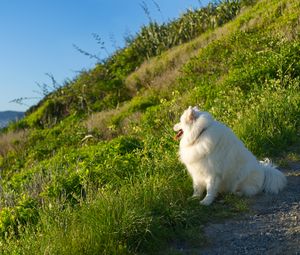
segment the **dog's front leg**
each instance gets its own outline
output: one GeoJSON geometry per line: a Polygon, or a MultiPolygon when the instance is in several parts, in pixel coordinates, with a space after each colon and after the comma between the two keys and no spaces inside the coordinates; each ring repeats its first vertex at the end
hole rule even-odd
{"type": "Polygon", "coordinates": [[[194,190],[192,198],[193,197],[201,197],[205,189],[205,185],[203,183],[198,180],[193,180],[193,190],[194,190]]]}
{"type": "Polygon", "coordinates": [[[207,193],[204,199],[200,201],[200,204],[208,206],[209,205],[213,202],[218,192],[220,183],[221,181],[219,177],[213,177],[215,178],[208,179],[206,184],[207,192],[207,193]]]}

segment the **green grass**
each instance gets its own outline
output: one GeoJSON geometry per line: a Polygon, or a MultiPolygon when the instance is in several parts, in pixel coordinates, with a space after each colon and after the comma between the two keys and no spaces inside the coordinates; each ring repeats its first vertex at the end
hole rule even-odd
{"type": "Polygon", "coordinates": [[[94,254],[100,252],[104,254],[130,254],[142,252],[155,253],[164,248],[168,248],[167,243],[180,241],[190,242],[186,233],[210,219],[213,213],[213,219],[227,217],[244,210],[244,206],[241,201],[231,197],[225,197],[223,202],[218,202],[210,208],[199,206],[199,200],[186,200],[189,195],[191,183],[181,175],[181,179],[176,176],[163,176],[159,174],[139,181],[132,185],[123,185],[121,189],[117,191],[107,189],[99,191],[97,196],[91,203],[86,203],[76,210],[68,207],[61,212],[61,208],[50,208],[41,212],[40,222],[36,228],[38,232],[34,234],[30,232],[28,236],[24,233],[17,242],[9,242],[3,251],[7,250],[11,252],[14,248],[17,253],[21,251],[36,254],[44,250],[52,254],[94,254]],[[183,187],[182,182],[187,183],[183,187]]]}

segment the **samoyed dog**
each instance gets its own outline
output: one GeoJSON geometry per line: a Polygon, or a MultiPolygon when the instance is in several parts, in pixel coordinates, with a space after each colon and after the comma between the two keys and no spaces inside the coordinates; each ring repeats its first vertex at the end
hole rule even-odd
{"type": "Polygon", "coordinates": [[[206,195],[200,203],[203,205],[210,205],[214,200],[218,193],[228,192],[240,195],[251,196],[263,191],[276,194],[286,186],[286,177],[267,160],[260,162],[254,156],[228,127],[217,121],[207,112],[202,112],[196,107],[192,108],[191,105],[182,115],[179,123],[174,126],[174,131],[178,132],[176,136],[180,141],[180,146],[179,153],[181,162],[185,164],[193,180],[194,196],[201,197],[206,190],[206,195]]]}

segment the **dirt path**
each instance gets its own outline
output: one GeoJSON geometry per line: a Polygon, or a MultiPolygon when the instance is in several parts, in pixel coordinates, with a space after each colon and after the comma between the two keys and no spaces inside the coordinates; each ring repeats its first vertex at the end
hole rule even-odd
{"type": "Polygon", "coordinates": [[[288,186],[278,195],[274,195],[262,194],[251,199],[250,202],[250,213],[242,215],[238,218],[229,220],[225,220],[221,223],[210,223],[204,229],[205,234],[209,242],[205,248],[194,250],[186,250],[181,254],[193,254],[214,255],[218,254],[227,255],[237,254],[241,255],[246,254],[266,254],[279,255],[300,254],[300,161],[288,162],[285,172],[288,180],[288,186]]]}

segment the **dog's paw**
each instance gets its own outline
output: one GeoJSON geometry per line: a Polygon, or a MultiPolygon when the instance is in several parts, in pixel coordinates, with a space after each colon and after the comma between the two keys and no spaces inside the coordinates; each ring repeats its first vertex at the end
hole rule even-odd
{"type": "Polygon", "coordinates": [[[211,198],[207,197],[204,198],[204,199],[200,201],[200,204],[203,205],[207,206],[211,204],[213,201],[211,198]]]}
{"type": "Polygon", "coordinates": [[[194,192],[192,196],[194,198],[200,198],[202,195],[202,193],[196,192],[194,192]]]}

